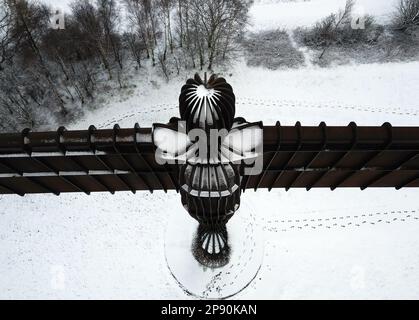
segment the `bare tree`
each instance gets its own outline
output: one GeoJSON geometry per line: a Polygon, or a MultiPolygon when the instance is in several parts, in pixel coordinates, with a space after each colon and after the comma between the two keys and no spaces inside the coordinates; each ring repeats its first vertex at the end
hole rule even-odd
{"type": "Polygon", "coordinates": [[[394,22],[396,29],[404,31],[410,28],[419,26],[419,0],[399,0],[396,8],[396,12],[394,16],[394,22]]]}
{"type": "Polygon", "coordinates": [[[113,53],[115,61],[116,61],[121,69],[123,68],[121,52],[122,52],[121,43],[118,33],[118,27],[120,24],[120,9],[115,0],[97,0],[98,14],[99,20],[104,32],[104,36],[105,46],[110,49],[113,53]]]}
{"type": "Polygon", "coordinates": [[[141,59],[142,61],[142,52],[146,50],[146,47],[144,43],[140,37],[139,37],[137,32],[131,32],[133,31],[124,33],[123,38],[124,41],[127,45],[132,56],[140,69],[142,65],[141,59]]]}
{"type": "Polygon", "coordinates": [[[107,71],[110,79],[112,79],[112,74],[111,65],[108,59],[106,50],[104,46],[105,40],[105,34],[100,21],[98,11],[96,7],[88,0],[76,0],[70,5],[71,7],[73,16],[78,25],[84,33],[89,37],[91,45],[93,45],[97,51],[100,57],[104,67],[107,71]]]}
{"type": "Polygon", "coordinates": [[[17,34],[21,34],[22,41],[21,39],[20,47],[25,50],[24,54],[31,53],[37,60],[44,76],[50,87],[61,110],[61,113],[65,116],[68,112],[64,105],[64,102],[57,88],[57,86],[48,67],[48,65],[43,53],[40,49],[39,43],[49,24],[49,11],[48,7],[34,3],[29,3],[24,0],[13,0],[10,1],[12,13],[14,14],[13,27],[16,33],[17,34]]]}
{"type": "MultiPolygon", "coordinates": [[[[243,34],[243,30],[248,18],[248,11],[252,1],[226,0],[181,0],[178,5],[179,25],[182,25],[182,29],[181,42],[186,44],[187,50],[196,55],[201,69],[207,64],[208,69],[212,69],[216,60],[224,60],[234,48],[237,43],[237,39],[243,34]]],[[[194,65],[196,59],[192,59],[194,65]]]]}
{"type": "Polygon", "coordinates": [[[9,6],[6,2],[6,0],[0,0],[0,72],[2,69],[2,64],[8,61],[10,62],[14,54],[13,45],[17,37],[15,35],[12,29],[12,16],[11,11],[9,6]]]}
{"type": "MultiPolygon", "coordinates": [[[[347,0],[344,9],[339,11],[338,15],[334,14],[330,15],[325,21],[326,21],[331,24],[327,27],[330,29],[330,34],[334,34],[339,27],[347,20],[351,17],[352,10],[354,5],[354,0],[347,0]]],[[[330,45],[330,42],[326,44],[326,45],[319,57],[319,59],[322,59],[323,57],[330,45]]]]}
{"type": "Polygon", "coordinates": [[[170,52],[173,53],[174,47],[172,31],[172,22],[171,13],[173,6],[173,1],[171,0],[158,0],[158,14],[159,18],[162,23],[164,31],[163,30],[164,36],[164,54],[163,58],[166,59],[168,46],[170,48],[170,52]]]}
{"type": "Polygon", "coordinates": [[[178,29],[179,37],[179,45],[182,49],[183,46],[184,32],[184,25],[183,20],[184,22],[183,15],[183,1],[181,0],[177,0],[177,11],[179,26],[179,31],[178,29]]]}
{"type": "Polygon", "coordinates": [[[126,5],[128,10],[128,16],[132,24],[137,30],[138,35],[140,36],[143,42],[146,46],[147,52],[147,57],[152,59],[153,67],[156,64],[155,51],[157,44],[157,20],[156,18],[157,14],[156,5],[154,1],[150,0],[125,0],[126,5]]]}
{"type": "Polygon", "coordinates": [[[121,0],[75,0],[70,4],[71,12],[66,15],[64,30],[56,30],[49,28],[50,20],[50,8],[42,4],[42,0],[0,0],[0,131],[7,128],[18,129],[22,126],[35,127],[52,119],[68,120],[70,116],[81,112],[81,108],[89,99],[93,100],[101,86],[114,77],[120,88],[124,86],[124,72],[128,55],[140,69],[144,59],[150,59],[153,66],[158,65],[162,75],[167,79],[173,74],[180,74],[181,68],[215,68],[217,64],[231,58],[236,51],[246,23],[251,0],[123,0],[129,20],[122,28],[121,0]],[[104,73],[108,76],[106,81],[102,78],[104,73]]]}

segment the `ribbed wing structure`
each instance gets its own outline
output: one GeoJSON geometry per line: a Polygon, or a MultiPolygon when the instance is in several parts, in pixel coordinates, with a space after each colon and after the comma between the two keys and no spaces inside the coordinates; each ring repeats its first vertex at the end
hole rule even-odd
{"type": "MultiPolygon", "coordinates": [[[[27,130],[17,134],[0,134],[0,194],[17,194],[82,192],[88,194],[95,192],[139,191],[172,190],[179,191],[179,173],[176,165],[160,165],[156,160],[151,128],[140,128],[138,125],[131,129],[122,129],[117,126],[108,130],[97,130],[93,127],[83,131],[66,131],[63,127],[55,132],[38,133],[27,130]]],[[[388,123],[378,127],[359,127],[353,123],[345,127],[327,126],[323,123],[318,126],[302,126],[298,123],[294,126],[281,126],[278,122],[276,126],[264,126],[263,131],[264,150],[262,175],[245,175],[241,182],[242,189],[303,188],[330,188],[357,187],[362,189],[380,187],[419,187],[419,127],[393,127],[388,123]]]]}
{"type": "Polygon", "coordinates": [[[291,188],[329,188],[358,187],[362,189],[377,187],[393,187],[399,189],[405,187],[419,187],[419,127],[393,127],[388,123],[378,127],[358,127],[354,122],[346,127],[328,127],[324,122],[317,127],[303,127],[299,122],[294,126],[281,126],[278,122],[276,126],[264,127],[264,141],[263,174],[256,176],[246,176],[242,182],[243,189],[252,188],[283,188],[287,190],[291,188]]]}
{"type": "Polygon", "coordinates": [[[96,130],[93,126],[85,131],[67,131],[62,127],[56,132],[35,133],[26,130],[20,134],[0,134],[0,193],[5,194],[51,193],[58,194],[68,192],[82,192],[88,194],[95,192],[137,191],[144,190],[148,191],[178,189],[177,184],[176,168],[158,165],[155,160],[155,148],[152,141],[150,128],[143,129],[137,125],[132,129],[121,129],[117,126],[109,130],[96,130]]]}

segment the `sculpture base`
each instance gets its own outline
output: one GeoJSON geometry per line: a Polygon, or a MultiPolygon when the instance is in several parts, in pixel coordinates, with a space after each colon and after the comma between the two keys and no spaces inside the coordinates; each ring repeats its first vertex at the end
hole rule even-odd
{"type": "Polygon", "coordinates": [[[201,265],[212,268],[219,268],[228,264],[230,256],[230,248],[228,242],[228,233],[226,225],[221,226],[207,227],[199,225],[192,244],[192,252],[195,258],[201,265]]]}
{"type": "Polygon", "coordinates": [[[169,271],[184,292],[197,298],[212,299],[223,299],[231,297],[243,291],[256,277],[262,264],[264,253],[264,243],[263,234],[250,208],[243,204],[227,225],[228,237],[229,255],[222,257],[218,260],[212,261],[197,255],[195,244],[199,224],[187,214],[183,208],[173,211],[166,226],[165,243],[165,258],[169,271]]]}

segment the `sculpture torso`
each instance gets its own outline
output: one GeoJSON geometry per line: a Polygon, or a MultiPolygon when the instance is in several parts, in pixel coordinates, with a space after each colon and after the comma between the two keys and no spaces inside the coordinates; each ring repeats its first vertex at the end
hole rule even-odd
{"type": "MultiPolygon", "coordinates": [[[[241,186],[240,166],[243,159],[243,131],[254,129],[242,118],[235,119],[235,97],[232,87],[222,78],[218,78],[214,75],[207,81],[196,75],[194,79],[189,79],[182,88],[179,100],[180,119],[171,120],[171,124],[177,124],[184,132],[182,133],[180,129],[176,132],[166,127],[163,134],[156,129],[154,135],[156,145],[169,155],[165,155],[165,160],[175,160],[179,167],[179,183],[183,206],[191,216],[199,222],[199,227],[195,247],[195,255],[200,262],[211,260],[215,257],[225,255],[229,251],[226,224],[238,209],[240,205],[241,186]],[[173,146],[168,141],[169,136],[177,137],[181,141],[180,146],[173,146]]],[[[259,128],[261,124],[256,124],[252,126],[259,128]]]]}

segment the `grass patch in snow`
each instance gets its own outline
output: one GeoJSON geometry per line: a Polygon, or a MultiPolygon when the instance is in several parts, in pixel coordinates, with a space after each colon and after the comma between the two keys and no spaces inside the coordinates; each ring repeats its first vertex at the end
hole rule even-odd
{"type": "MultiPolygon", "coordinates": [[[[374,17],[370,15],[364,15],[361,17],[354,16],[353,11],[354,1],[348,0],[344,9],[342,9],[337,13],[333,13],[320,20],[311,27],[301,27],[294,30],[293,37],[298,45],[307,47],[313,51],[313,59],[312,63],[322,66],[337,65],[346,64],[354,62],[359,63],[372,63],[419,60],[419,33],[417,29],[413,30],[409,29],[409,32],[394,27],[394,23],[389,25],[384,26],[377,23],[374,17]],[[354,27],[354,22],[360,23],[354,27]]],[[[417,2],[418,0],[414,0],[411,2],[417,2]]]]}
{"type": "Polygon", "coordinates": [[[299,45],[307,47],[313,51],[312,57],[312,63],[325,67],[332,65],[341,65],[353,63],[379,63],[409,61],[415,61],[419,60],[419,38],[413,34],[408,34],[398,31],[389,29],[383,27],[381,31],[377,27],[375,37],[368,37],[364,36],[362,41],[355,40],[353,41],[341,41],[333,42],[329,45],[322,58],[319,59],[327,43],[320,44],[315,42],[306,41],[306,30],[299,28],[294,31],[294,37],[299,45]]]}
{"type": "Polygon", "coordinates": [[[272,70],[283,68],[297,68],[304,65],[304,56],[299,50],[294,47],[290,38],[287,32],[283,30],[271,30],[269,31],[265,31],[249,34],[243,42],[247,64],[249,66],[262,66],[272,70]]]}

